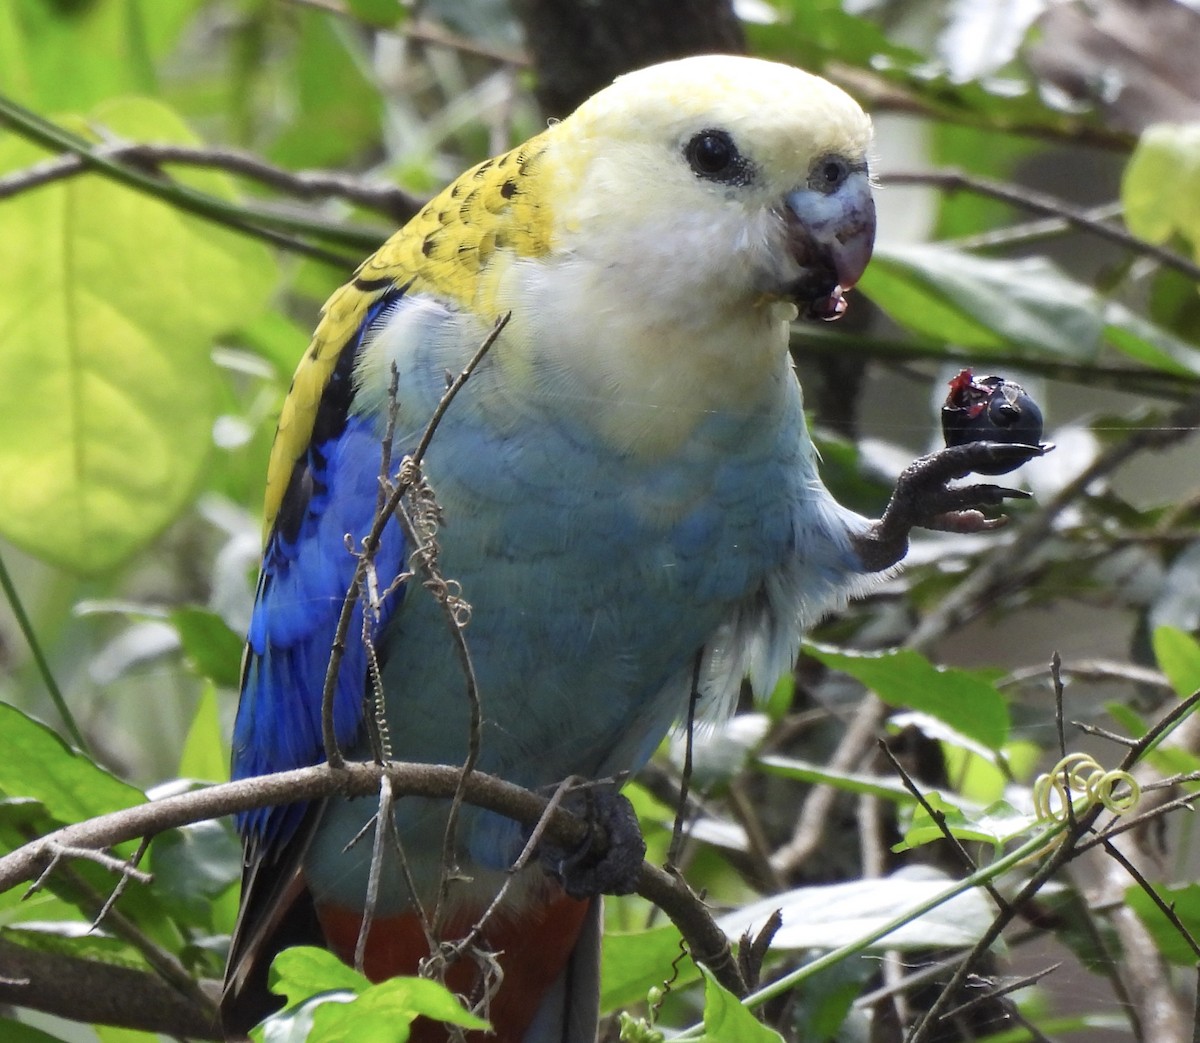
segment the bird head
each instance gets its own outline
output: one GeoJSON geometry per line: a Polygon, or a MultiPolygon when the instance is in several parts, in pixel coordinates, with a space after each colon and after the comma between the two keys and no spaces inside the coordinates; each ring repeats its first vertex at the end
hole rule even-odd
{"type": "Polygon", "coordinates": [[[868,175],[869,119],[849,96],[829,82],[789,66],[752,58],[712,55],[664,63],[621,77],[552,130],[553,144],[545,159],[556,169],[560,198],[555,207],[556,246],[571,255],[619,266],[633,295],[639,286],[667,301],[680,296],[742,306],[747,300],[790,303],[808,317],[837,318],[845,308],[844,294],[860,279],[872,252],[876,217],[868,175]]]}

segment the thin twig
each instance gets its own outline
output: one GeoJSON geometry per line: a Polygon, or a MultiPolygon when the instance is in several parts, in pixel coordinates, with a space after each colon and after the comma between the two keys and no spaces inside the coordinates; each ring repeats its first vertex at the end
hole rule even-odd
{"type": "Polygon", "coordinates": [[[1056,649],[1052,654],[1050,670],[1054,699],[1056,732],[1059,745],[1060,760],[1063,764],[1062,771],[1063,793],[1063,807],[1068,822],[1073,831],[1076,823],[1074,804],[1072,799],[1071,772],[1066,763],[1067,751],[1064,718],[1064,686],[1061,676],[1061,657],[1056,649]]]}
{"type": "Polygon", "coordinates": [[[23,901],[45,888],[47,880],[63,861],[73,859],[91,861],[124,880],[131,878],[142,884],[150,884],[153,879],[152,875],[137,868],[128,861],[93,848],[55,842],[49,845],[46,853],[48,860],[46,867],[30,885],[22,897],[23,901]]]}
{"type": "Polygon", "coordinates": [[[989,991],[973,998],[957,1007],[945,1012],[942,1016],[943,1020],[962,1014],[982,1004],[990,1002],[1024,988],[1035,984],[1055,971],[1063,965],[1061,961],[1048,967],[1012,981],[1001,987],[989,991]]]}
{"type": "Polygon", "coordinates": [[[48,150],[75,154],[87,168],[125,186],[167,202],[178,209],[216,223],[265,240],[283,248],[308,255],[340,267],[350,267],[354,262],[341,255],[284,234],[288,231],[299,231],[361,249],[374,249],[380,237],[368,236],[336,224],[311,222],[293,216],[263,212],[251,213],[246,207],[223,200],[146,171],[114,161],[97,150],[93,143],[42,117],[0,94],[0,124],[8,126],[21,136],[48,150]]]}
{"type": "Polygon", "coordinates": [[[1071,721],[1072,726],[1077,728],[1087,734],[1103,738],[1128,748],[1136,744],[1137,740],[1085,722],[1071,721]]]}
{"type": "Polygon", "coordinates": [[[955,169],[945,169],[936,171],[887,173],[881,176],[880,183],[891,185],[923,185],[937,188],[950,194],[965,191],[1002,201],[1025,210],[1061,220],[1072,226],[1146,256],[1152,257],[1167,266],[1173,268],[1194,281],[1200,282],[1200,265],[1173,251],[1142,239],[1123,229],[1093,217],[1085,210],[1060,199],[1038,191],[955,169]]]}
{"type": "Polygon", "coordinates": [[[1156,906],[1192,951],[1200,964],[1200,945],[1190,931],[1176,913],[1172,904],[1166,902],[1135,865],[1105,836],[1099,839],[1108,855],[1118,862],[1156,906]]]}
{"type": "MultiPolygon", "coordinates": [[[[332,171],[290,171],[272,164],[252,153],[237,149],[162,143],[120,143],[95,145],[91,153],[116,163],[146,171],[158,172],[163,165],[187,166],[218,170],[250,179],[292,197],[307,200],[335,197],[385,215],[395,223],[406,222],[417,213],[424,202],[396,186],[332,171]]],[[[80,154],[67,153],[0,177],[0,201],[27,191],[88,172],[92,167],[80,154]]]]}
{"type": "MultiPolygon", "coordinates": [[[[978,867],[960,841],[947,826],[944,813],[940,812],[931,805],[887,744],[886,740],[880,738],[876,743],[896,770],[904,785],[935,824],[956,853],[960,861],[970,874],[977,871],[978,867]]],[[[1008,903],[991,882],[986,882],[983,886],[1000,910],[1008,910],[1008,903]]]]}
{"type": "MultiPolygon", "coordinates": [[[[1137,815],[1115,818],[1096,836],[1079,842],[1076,849],[1078,854],[1082,854],[1102,844],[1104,840],[1138,828],[1172,811],[1183,809],[1194,811],[1194,805],[1197,795],[1193,794],[1180,797],[1137,815]]],[[[1144,792],[1153,787],[1143,787],[1144,792]]]]}
{"type": "Polygon", "coordinates": [[[548,801],[544,813],[534,825],[522,850],[512,865],[508,867],[506,879],[483,913],[473,925],[465,937],[455,942],[453,947],[459,954],[473,945],[502,904],[517,874],[528,865],[543,838],[554,813],[562,804],[563,798],[578,781],[575,777],[568,777],[558,785],[548,801]]]}
{"type": "Polygon", "coordinates": [[[1193,1024],[1192,1043],[1200,1043],[1200,965],[1196,969],[1196,983],[1193,1006],[1193,1024]]]}
{"type": "MultiPolygon", "coordinates": [[[[384,529],[396,513],[409,489],[406,483],[398,482],[392,489],[382,507],[377,510],[370,530],[364,539],[354,575],[344,597],[329,656],[322,696],[322,741],[326,762],[335,768],[342,768],[346,762],[338,747],[334,727],[333,705],[337,679],[344,654],[347,634],[368,564],[377,554],[384,529]]],[[[418,470],[435,432],[451,403],[496,341],[511,316],[507,313],[500,317],[463,370],[448,386],[427,424],[416,449],[410,458],[418,470]]]]}
{"type": "Polygon", "coordinates": [[[20,631],[28,646],[40,676],[73,742],[83,753],[90,753],[88,745],[74,717],[58,684],[19,594],[12,579],[2,555],[0,555],[0,586],[20,631]]]}
{"type": "Polygon", "coordinates": [[[362,919],[354,951],[354,968],[363,974],[367,942],[377,909],[388,826],[392,819],[393,809],[392,785],[390,777],[384,775],[380,780],[378,807],[374,818],[375,826],[362,919]]]}
{"type": "MultiPolygon", "coordinates": [[[[445,47],[502,64],[524,67],[530,64],[528,56],[522,52],[491,45],[476,39],[457,33],[440,23],[417,13],[418,4],[410,4],[407,17],[393,30],[414,41],[445,47]]],[[[355,14],[343,0],[291,0],[294,4],[311,7],[346,18],[355,19],[355,14]]]]}
{"type": "Polygon", "coordinates": [[[686,716],[684,737],[685,741],[684,758],[680,779],[679,791],[671,842],[669,846],[666,861],[668,866],[678,866],[683,840],[684,824],[693,769],[693,752],[696,710],[699,699],[699,689],[704,652],[703,645],[696,653],[694,660],[686,716]]]}
{"type": "Polygon", "coordinates": [[[440,935],[448,909],[448,898],[459,814],[466,795],[466,779],[473,770],[480,754],[482,727],[482,713],[478,683],[469,647],[463,632],[465,621],[460,615],[463,599],[450,594],[450,586],[439,572],[432,542],[423,538],[417,524],[401,503],[396,505],[394,514],[413,549],[411,559],[424,579],[424,585],[432,593],[442,610],[464,678],[469,713],[468,748],[461,770],[461,781],[452,798],[448,812],[443,842],[441,882],[433,916],[435,935],[440,935]]]}
{"type": "MultiPolygon", "coordinates": [[[[1025,245],[1058,236],[1072,227],[1070,222],[1062,218],[1055,217],[1031,220],[960,236],[942,241],[944,245],[955,249],[973,251],[1025,245]]],[[[1092,220],[1105,222],[1121,217],[1123,210],[1122,204],[1116,200],[1083,209],[1081,213],[1092,220]]]]}
{"type": "Polygon", "coordinates": [[[511,319],[511,311],[500,316],[467,364],[448,386],[429,421],[420,441],[411,456],[413,461],[418,467],[422,465],[432,439],[446,411],[466,382],[491,349],[511,319]]]}
{"type": "Polygon", "coordinates": [[[95,917],[93,923],[93,930],[100,926],[117,901],[125,891],[132,880],[136,880],[140,883],[149,884],[153,877],[137,868],[148,849],[152,839],[144,836],[135,851],[126,862],[116,886],[111,891],[95,917]]]}
{"type": "MultiPolygon", "coordinates": [[[[1068,664],[1063,664],[1062,675],[1071,679],[1095,683],[1114,682],[1153,686],[1173,695],[1173,690],[1164,674],[1159,670],[1131,663],[1100,658],[1074,659],[1068,664]]],[[[998,687],[1003,688],[1036,680],[1039,686],[1044,682],[1046,667],[1042,664],[1035,667],[1027,667],[1015,670],[996,683],[998,687]]],[[[1190,534],[1195,539],[1195,531],[1190,534]]]]}
{"type": "MultiPolygon", "coordinates": [[[[1067,749],[1064,719],[1064,686],[1061,674],[1062,661],[1058,650],[1053,650],[1050,666],[1051,679],[1055,698],[1055,725],[1059,748],[1059,760],[1065,759],[1067,755],[1067,749]]],[[[1066,794],[1070,794],[1069,775],[1064,774],[1064,781],[1067,785],[1066,794]]],[[[1070,805],[1069,798],[1066,803],[1070,805]]]]}
{"type": "MultiPolygon", "coordinates": [[[[1005,910],[1001,910],[965,958],[953,976],[906,1038],[906,1043],[922,1043],[940,1019],[952,996],[957,994],[971,969],[990,948],[1017,913],[1059,869],[1078,854],[1076,847],[1080,837],[1091,828],[1104,809],[1102,804],[1096,804],[1074,819],[1061,841],[1027,881],[1005,910]]],[[[1200,703],[1200,691],[1176,705],[1154,724],[1122,760],[1119,770],[1130,771],[1147,751],[1167,734],[1200,703]]]]}

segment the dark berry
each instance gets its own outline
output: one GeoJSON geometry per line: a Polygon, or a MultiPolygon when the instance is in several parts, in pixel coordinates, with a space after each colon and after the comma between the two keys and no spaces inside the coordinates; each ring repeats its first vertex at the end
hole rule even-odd
{"type": "MultiPolygon", "coordinates": [[[[1021,386],[1000,376],[973,377],[970,369],[964,369],[949,382],[950,391],[941,411],[943,433],[947,447],[982,441],[990,441],[1031,445],[1040,445],[1043,432],[1042,411],[1021,386]]],[[[1016,464],[979,469],[981,473],[1000,474],[1013,469],[1016,464]]]]}

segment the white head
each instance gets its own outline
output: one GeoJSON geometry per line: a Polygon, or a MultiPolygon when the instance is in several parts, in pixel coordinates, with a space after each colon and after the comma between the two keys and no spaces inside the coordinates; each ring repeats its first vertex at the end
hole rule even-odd
{"type": "Polygon", "coordinates": [[[870,259],[875,214],[866,170],[871,121],[848,95],[826,81],[789,66],[745,57],[703,56],[666,63],[626,75],[586,102],[556,130],[552,156],[559,166],[564,198],[554,206],[559,244],[565,249],[614,259],[639,280],[648,279],[660,296],[675,289],[689,296],[708,293],[776,297],[791,300],[804,312],[829,317],[870,259]]]}
{"type": "Polygon", "coordinates": [[[497,299],[514,310],[513,338],[523,373],[546,395],[592,403],[604,437],[641,452],[670,452],[685,441],[703,416],[716,410],[754,412],[771,408],[790,376],[786,353],[788,321],[797,314],[834,319],[844,309],[843,293],[859,279],[871,253],[875,213],[867,173],[870,120],[850,97],[828,82],[788,66],[744,57],[704,56],[667,63],[623,76],[545,134],[531,180],[538,181],[538,216],[547,226],[548,253],[510,267],[497,299]]]}

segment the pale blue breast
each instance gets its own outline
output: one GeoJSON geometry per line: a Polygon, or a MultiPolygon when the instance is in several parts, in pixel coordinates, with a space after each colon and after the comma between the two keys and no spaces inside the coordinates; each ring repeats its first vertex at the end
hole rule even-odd
{"type": "MultiPolygon", "coordinates": [[[[671,458],[645,463],[604,449],[589,429],[587,417],[557,401],[524,399],[500,384],[500,370],[485,360],[442,420],[427,457],[426,471],[445,514],[438,536],[442,574],[460,583],[472,613],[465,634],[477,674],[484,725],[479,767],[529,787],[551,786],[570,774],[594,777],[639,768],[686,706],[687,682],[696,653],[737,608],[772,586],[774,599],[797,599],[807,571],[829,571],[834,585],[855,569],[842,534],[843,517],[816,478],[795,380],[787,375],[771,408],[754,415],[711,414],[671,458]]],[[[396,760],[459,763],[465,758],[469,716],[465,681],[442,613],[428,592],[411,589],[384,635],[382,646],[391,743],[396,760]]],[[[402,379],[405,450],[445,387],[445,366],[434,351],[416,350],[402,379]]],[[[500,869],[519,851],[520,829],[494,815],[468,811],[460,835],[470,856],[500,869]]],[[[310,861],[324,864],[372,813],[373,801],[360,801],[332,810],[310,861]]],[[[440,812],[410,799],[397,814],[403,835],[433,845],[440,835],[440,812]]],[[[365,868],[329,883],[339,893],[360,894],[365,868]]]]}

